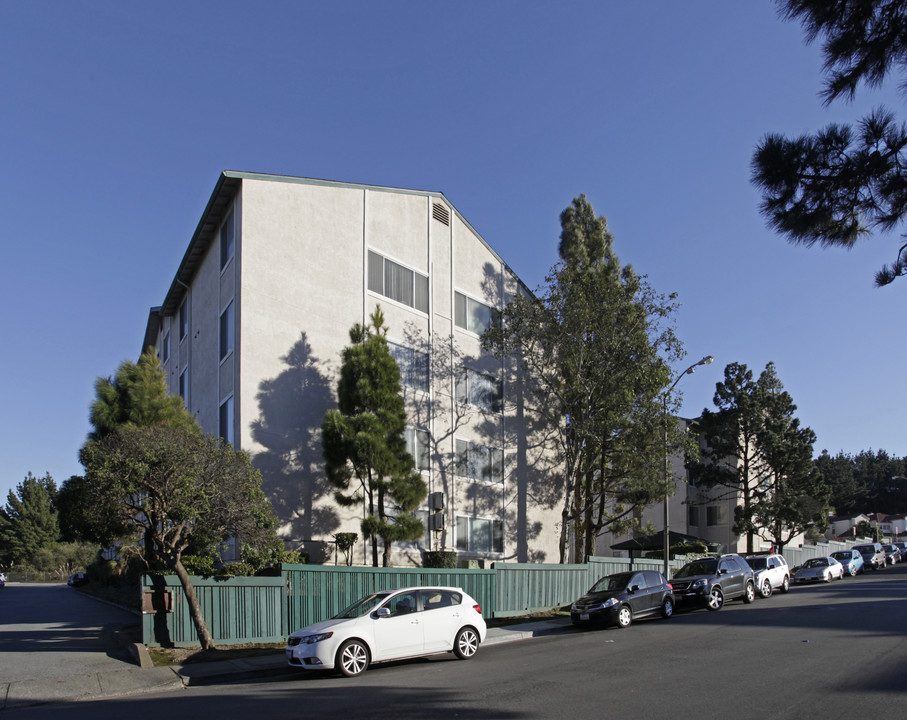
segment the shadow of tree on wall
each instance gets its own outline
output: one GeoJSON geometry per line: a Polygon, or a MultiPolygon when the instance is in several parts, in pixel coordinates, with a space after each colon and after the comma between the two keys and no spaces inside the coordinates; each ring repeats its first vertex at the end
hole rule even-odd
{"type": "MultiPolygon", "coordinates": [[[[547,558],[545,551],[530,550],[530,543],[546,533],[560,534],[559,524],[546,528],[540,520],[530,522],[533,508],[552,510],[558,505],[563,493],[562,451],[558,444],[556,430],[536,408],[554,400],[544,396],[543,390],[519,360],[511,357],[501,360],[498,371],[504,387],[504,417],[485,415],[476,427],[479,434],[491,444],[505,447],[505,490],[502,509],[499,489],[476,484],[469,493],[475,514],[492,512],[495,500],[503,517],[507,547],[514,548],[514,559],[520,562],[544,562],[547,558]]],[[[491,307],[501,307],[501,300],[529,290],[513,276],[501,274],[500,269],[489,263],[484,263],[482,287],[485,300],[491,307]]]]}
{"type": "MultiPolygon", "coordinates": [[[[305,542],[317,538],[329,537],[340,525],[334,506],[321,506],[316,502],[333,491],[324,473],[320,429],[326,411],[335,404],[328,375],[323,371],[303,332],[298,340],[281,360],[287,367],[278,376],[261,382],[257,396],[260,415],[252,424],[252,437],[264,450],[254,455],[253,462],[262,474],[262,488],[272,503],[281,525],[281,533],[294,550],[305,542]]],[[[313,548],[307,545],[306,549],[311,553],[313,548]]]]}

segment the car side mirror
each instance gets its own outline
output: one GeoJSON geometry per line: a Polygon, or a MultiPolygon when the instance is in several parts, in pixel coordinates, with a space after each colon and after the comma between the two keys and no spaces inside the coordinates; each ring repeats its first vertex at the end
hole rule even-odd
{"type": "Polygon", "coordinates": [[[390,609],[386,607],[382,607],[375,611],[376,618],[383,618],[390,617],[391,613],[390,609]]]}
{"type": "Polygon", "coordinates": [[[718,570],[718,575],[722,575],[727,574],[728,570],[726,568],[722,568],[718,570]]]}
{"type": "Polygon", "coordinates": [[[639,585],[635,585],[630,588],[630,592],[635,592],[639,590],[640,588],[640,586],[639,585]]]}

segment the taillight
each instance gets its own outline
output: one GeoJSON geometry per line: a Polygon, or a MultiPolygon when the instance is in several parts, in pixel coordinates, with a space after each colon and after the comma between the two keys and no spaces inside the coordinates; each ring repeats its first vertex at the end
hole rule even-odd
{"type": "Polygon", "coordinates": [[[666,586],[668,589],[673,591],[673,585],[670,583],[666,583],[666,586]]]}
{"type": "Polygon", "coordinates": [[[473,608],[477,613],[481,615],[483,613],[479,604],[475,604],[473,607],[473,608]]]}

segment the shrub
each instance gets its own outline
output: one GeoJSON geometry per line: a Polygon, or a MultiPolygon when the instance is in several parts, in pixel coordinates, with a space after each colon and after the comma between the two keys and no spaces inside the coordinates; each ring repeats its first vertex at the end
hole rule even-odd
{"type": "Polygon", "coordinates": [[[231,563],[223,566],[218,574],[218,575],[227,577],[232,576],[240,577],[241,576],[253,576],[256,572],[255,568],[250,564],[245,562],[239,562],[235,563],[231,563]]]}
{"type": "Polygon", "coordinates": [[[186,555],[181,558],[182,565],[190,575],[207,576],[215,575],[216,571],[214,558],[210,556],[186,555]]]}
{"type": "Polygon", "coordinates": [[[457,553],[453,551],[423,551],[423,567],[428,568],[455,569],[457,566],[457,553]]]}

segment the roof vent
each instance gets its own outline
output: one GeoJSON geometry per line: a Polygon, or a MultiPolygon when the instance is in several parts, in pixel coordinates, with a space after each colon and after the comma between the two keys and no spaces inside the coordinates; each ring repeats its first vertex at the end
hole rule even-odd
{"type": "Polygon", "coordinates": [[[433,203],[433,218],[438,221],[448,226],[450,225],[450,212],[445,206],[439,203],[433,203]]]}

